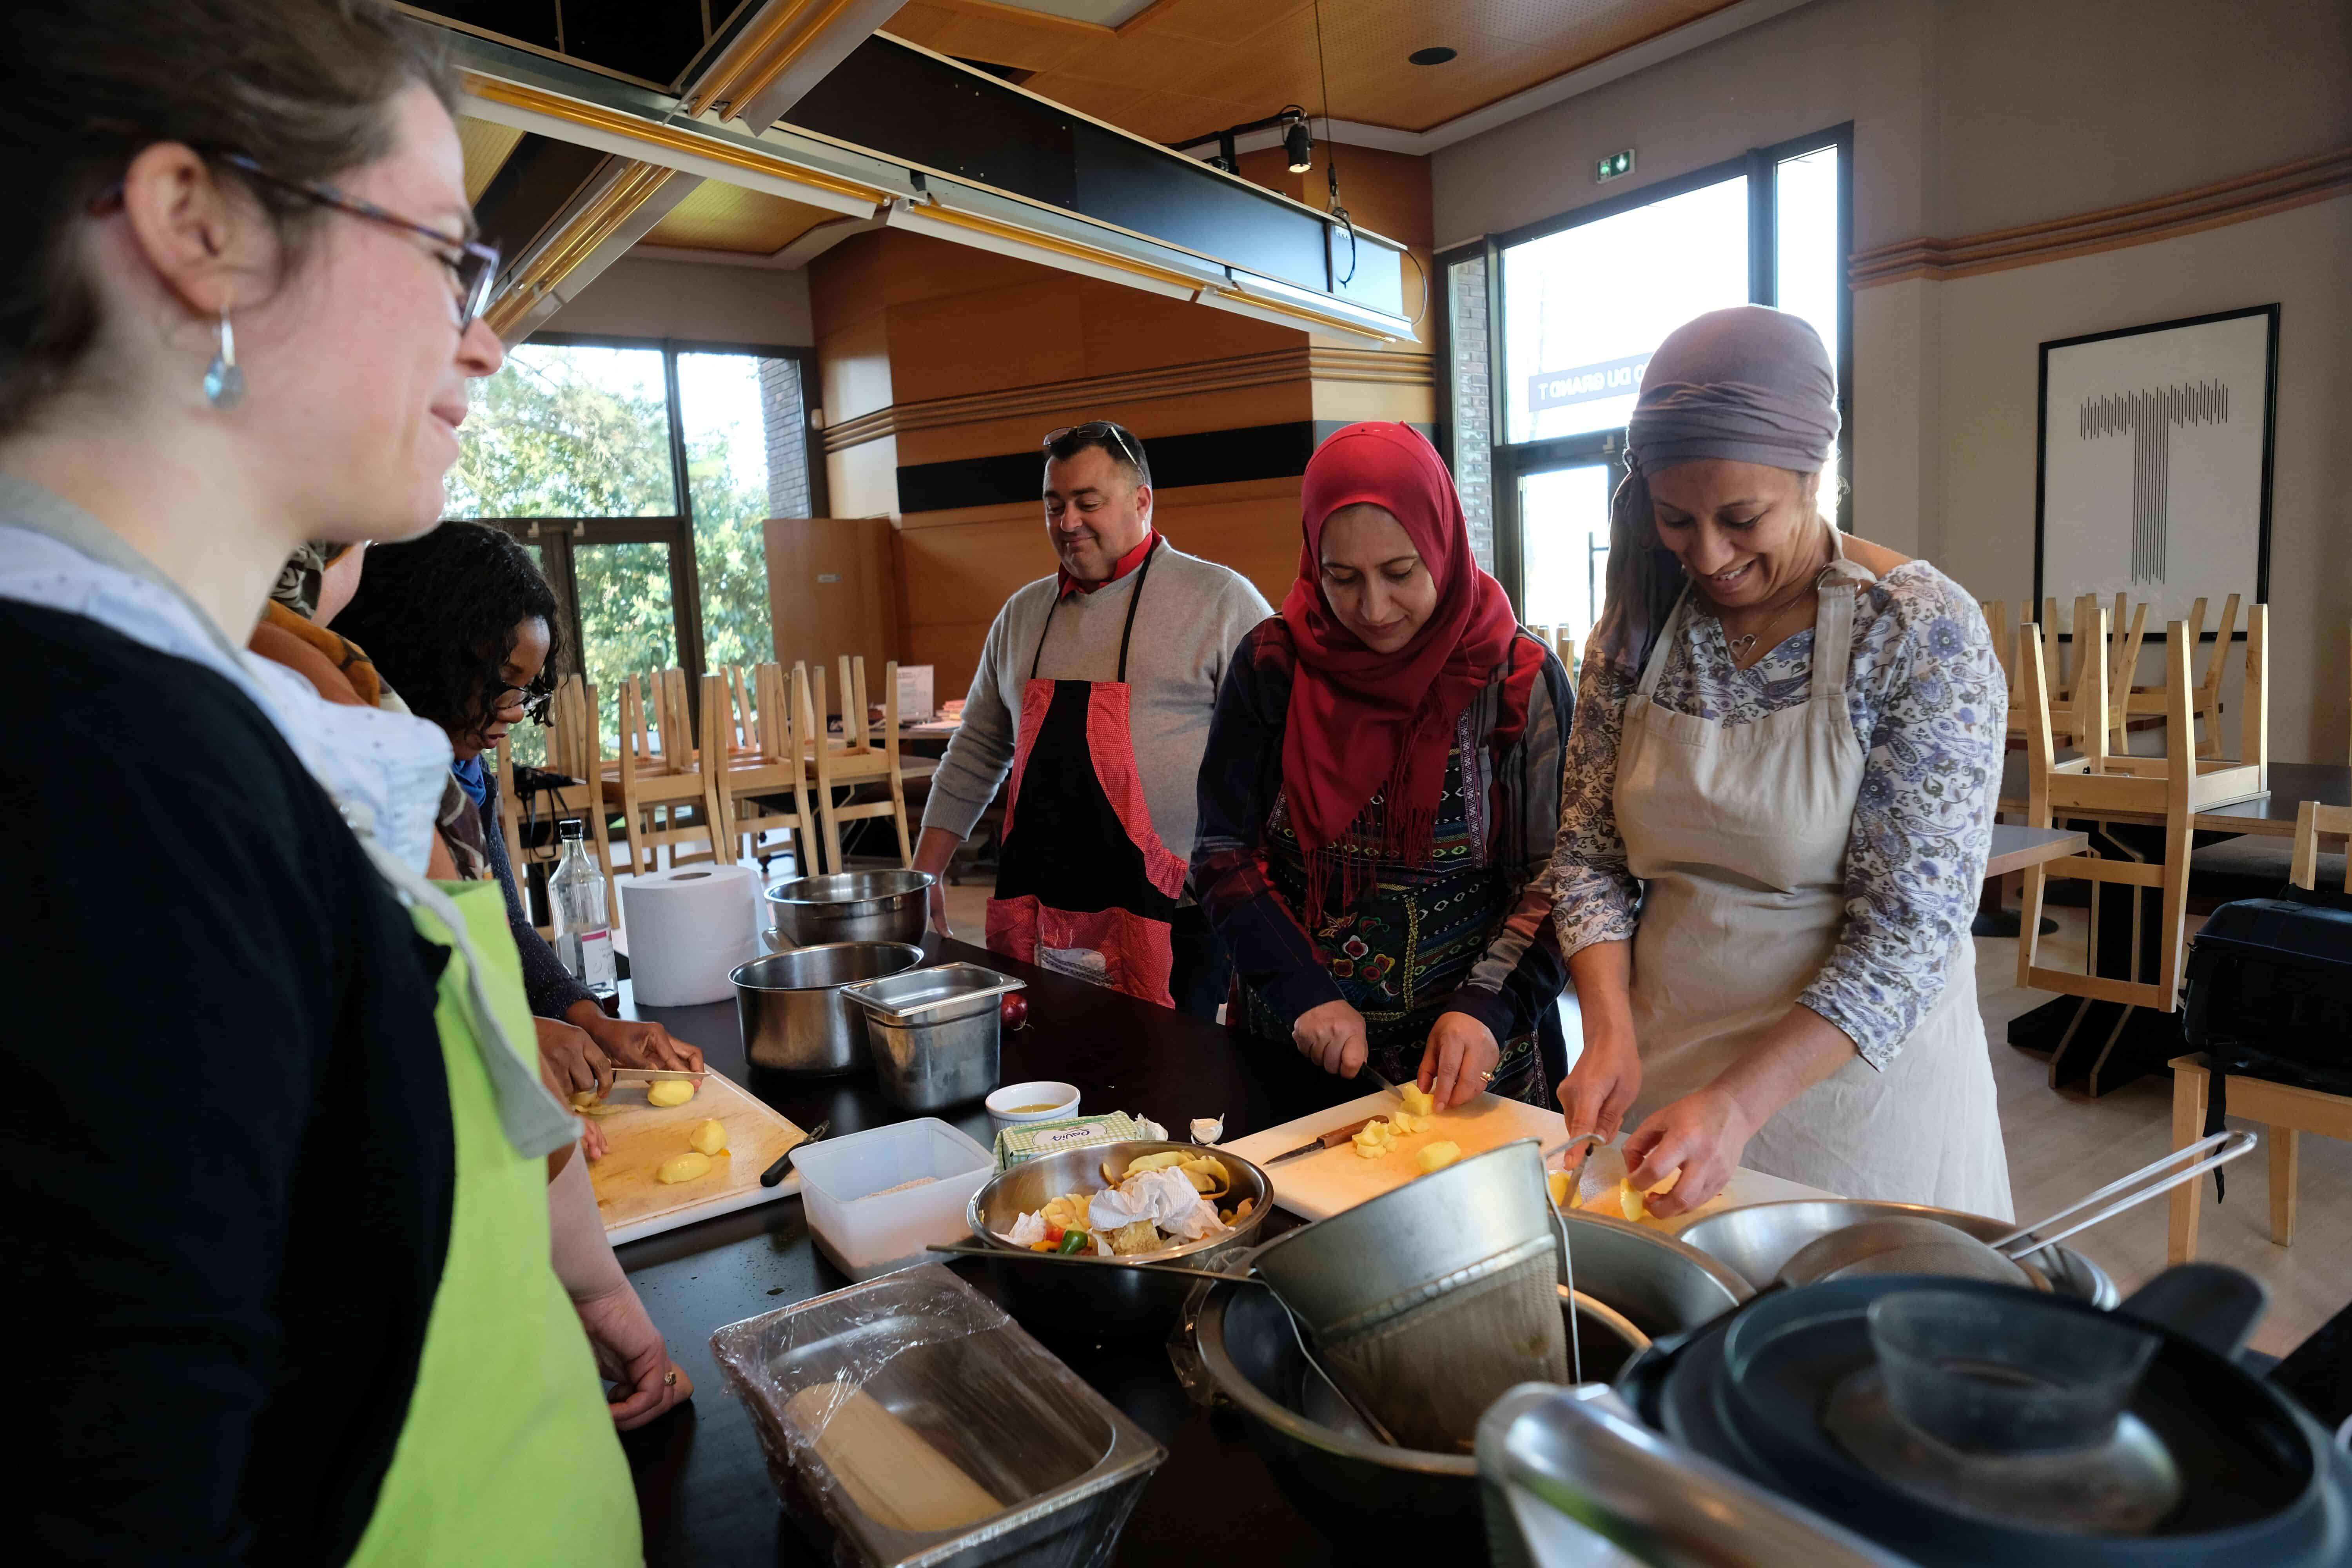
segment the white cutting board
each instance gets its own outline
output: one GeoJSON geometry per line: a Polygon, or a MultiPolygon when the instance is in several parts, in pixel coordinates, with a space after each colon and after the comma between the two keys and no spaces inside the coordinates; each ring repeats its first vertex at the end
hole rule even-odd
{"type": "MultiPolygon", "coordinates": [[[[1395,1137],[1391,1152],[1377,1160],[1364,1160],[1349,1144],[1266,1167],[1278,1205],[1311,1221],[1326,1218],[1402,1184],[1420,1173],[1413,1156],[1423,1144],[1444,1139],[1458,1143],[1465,1157],[1518,1139],[1533,1138],[1542,1145],[1547,1168],[1558,1168],[1569,1140],[1563,1117],[1556,1110],[1483,1094],[1462,1106],[1436,1115],[1428,1132],[1395,1137]]],[[[1379,1091],[1223,1145],[1242,1157],[1259,1163],[1310,1141],[1324,1131],[1401,1108],[1394,1095],[1379,1091]]],[[[1671,1234],[1696,1219],[1727,1208],[1782,1200],[1834,1198],[1840,1195],[1741,1167],[1719,1194],[1689,1215],[1642,1222],[1671,1234]]]]}
{"type": "MultiPolygon", "coordinates": [[[[1472,1100],[1434,1116],[1427,1132],[1395,1137],[1390,1152],[1375,1160],[1365,1160],[1349,1144],[1266,1167],[1278,1205],[1311,1221],[1325,1218],[1402,1185],[1420,1174],[1414,1155],[1425,1144],[1443,1140],[1458,1143],[1465,1158],[1523,1138],[1539,1141],[1548,1161],[1565,1148],[1569,1136],[1560,1112],[1483,1093],[1472,1100]]],[[[1311,1141],[1326,1131],[1402,1109],[1396,1095],[1378,1091],[1222,1146],[1257,1163],[1311,1141]]]]}

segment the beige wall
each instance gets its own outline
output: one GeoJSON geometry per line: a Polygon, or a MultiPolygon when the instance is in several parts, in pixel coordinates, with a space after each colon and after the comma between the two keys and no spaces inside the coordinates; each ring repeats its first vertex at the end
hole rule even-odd
{"type": "MultiPolygon", "coordinates": [[[[2352,5],[2335,0],[1824,0],[1434,155],[1435,231],[1444,244],[1540,220],[1627,188],[1594,184],[1592,161],[1630,143],[1646,184],[1851,119],[1854,129],[1854,237],[1858,250],[1925,236],[1955,238],[2158,198],[2352,144],[2352,5]]],[[[2284,305],[2271,574],[2273,756],[2341,762],[2347,748],[2347,616],[2352,616],[2352,561],[2340,516],[2352,426],[2352,197],[2191,235],[1965,279],[1907,279],[1857,290],[1853,302],[1854,501],[1860,532],[1932,558],[1981,597],[2023,602],[2032,586],[2037,347],[2042,341],[2276,300],[2284,305]]]]}
{"type": "Polygon", "coordinates": [[[814,345],[806,271],[624,258],[597,277],[580,296],[547,321],[542,331],[790,346],[814,345]]]}

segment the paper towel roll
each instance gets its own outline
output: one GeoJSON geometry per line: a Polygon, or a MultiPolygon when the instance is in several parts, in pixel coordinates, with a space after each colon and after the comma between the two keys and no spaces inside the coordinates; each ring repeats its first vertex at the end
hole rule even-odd
{"type": "Polygon", "coordinates": [[[674,868],[620,881],[635,1001],[642,1005],[667,1007],[718,1003],[732,998],[731,971],[759,955],[760,881],[755,868],[745,864],[674,868]]]}

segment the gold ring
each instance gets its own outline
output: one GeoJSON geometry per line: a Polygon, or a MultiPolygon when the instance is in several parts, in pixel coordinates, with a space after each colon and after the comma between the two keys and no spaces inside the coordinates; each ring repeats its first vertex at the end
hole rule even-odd
{"type": "Polygon", "coordinates": [[[675,1386],[678,1379],[678,1371],[674,1367],[666,1373],[664,1379],[664,1386],[675,1386]]]}
{"type": "Polygon", "coordinates": [[[1490,1082],[1496,1075],[1492,1070],[1483,1071],[1480,1075],[1482,1082],[1490,1082]]]}

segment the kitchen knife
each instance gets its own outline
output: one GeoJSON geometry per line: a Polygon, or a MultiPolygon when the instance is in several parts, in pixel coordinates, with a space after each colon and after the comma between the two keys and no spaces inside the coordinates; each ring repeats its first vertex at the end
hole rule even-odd
{"type": "Polygon", "coordinates": [[[1401,1091],[1397,1086],[1367,1063],[1362,1070],[1383,1090],[1402,1098],[1401,1091]]]}
{"type": "Polygon", "coordinates": [[[671,1069],[656,1069],[627,1067],[616,1067],[612,1070],[614,1081],[640,1081],[683,1080],[699,1083],[708,1076],[706,1071],[692,1071],[671,1069]]]}
{"type": "Polygon", "coordinates": [[[795,1155],[808,1145],[824,1138],[830,1131],[830,1119],[824,1120],[801,1142],[792,1146],[761,1174],[760,1183],[762,1187],[772,1187],[780,1184],[786,1175],[795,1155]]]}
{"type": "Polygon", "coordinates": [[[1304,1144],[1260,1162],[1260,1165],[1270,1165],[1340,1146],[1349,1141],[1374,1118],[1366,1118],[1329,1131],[1322,1134],[1314,1142],[1304,1144]]]}

